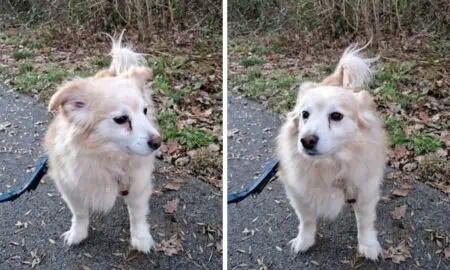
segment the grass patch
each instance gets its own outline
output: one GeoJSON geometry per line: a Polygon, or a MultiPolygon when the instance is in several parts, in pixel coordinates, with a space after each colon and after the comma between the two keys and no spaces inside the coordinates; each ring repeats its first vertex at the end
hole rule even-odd
{"type": "Polygon", "coordinates": [[[7,45],[15,45],[17,43],[17,39],[13,38],[6,37],[8,38],[5,39],[0,41],[0,43],[7,45]]]}
{"type": "Polygon", "coordinates": [[[17,61],[23,59],[27,58],[32,56],[32,53],[31,52],[23,51],[17,51],[13,53],[13,56],[17,61]]]}
{"type": "Polygon", "coordinates": [[[166,76],[161,75],[157,75],[152,85],[155,89],[159,89],[164,96],[168,96],[172,99],[174,103],[178,103],[183,99],[187,97],[188,95],[189,90],[186,88],[180,89],[176,89],[172,87],[172,83],[170,79],[166,76]]]}
{"type": "Polygon", "coordinates": [[[239,64],[247,68],[248,67],[257,65],[261,65],[267,62],[263,61],[265,60],[252,58],[248,58],[246,59],[242,59],[239,64]]]}
{"type": "Polygon", "coordinates": [[[406,133],[404,132],[403,128],[403,124],[402,120],[398,117],[394,117],[387,119],[385,122],[388,132],[391,138],[394,145],[400,145],[405,143],[408,142],[408,137],[406,133]]]}
{"type": "Polygon", "coordinates": [[[47,100],[53,92],[52,87],[62,82],[69,77],[78,76],[84,72],[75,72],[71,73],[67,72],[59,66],[55,65],[48,65],[43,72],[34,71],[32,64],[29,62],[25,62],[20,65],[19,70],[19,74],[16,79],[16,83],[20,92],[27,93],[40,94],[40,100],[43,101],[47,100]]]}
{"type": "Polygon", "coordinates": [[[88,61],[90,65],[102,68],[107,67],[111,64],[112,59],[111,56],[96,56],[88,61]]]}
{"type": "Polygon", "coordinates": [[[413,149],[419,155],[436,151],[437,150],[442,147],[443,143],[438,139],[430,135],[421,133],[415,133],[410,136],[409,141],[409,147],[413,149]]]}
{"type": "Polygon", "coordinates": [[[176,125],[177,119],[177,115],[173,112],[161,112],[156,114],[158,121],[159,125],[160,125],[163,138],[169,139],[173,138],[177,138],[178,131],[177,130],[176,125]]]}
{"type": "Polygon", "coordinates": [[[254,54],[261,56],[268,56],[271,52],[270,48],[264,47],[265,48],[258,47],[254,47],[256,48],[252,48],[251,51],[254,54]]]}
{"type": "Polygon", "coordinates": [[[161,127],[162,134],[163,138],[168,139],[178,139],[182,143],[189,149],[197,148],[209,145],[209,144],[217,141],[217,136],[209,134],[203,130],[197,128],[189,127],[182,130],[178,130],[176,125],[178,117],[174,112],[162,112],[157,114],[158,121],[161,127]]]}
{"type": "Polygon", "coordinates": [[[217,137],[214,135],[209,134],[204,131],[200,129],[194,128],[190,128],[188,129],[183,130],[179,133],[179,137],[183,140],[182,141],[186,146],[186,147],[190,149],[197,148],[209,145],[209,144],[217,141],[217,137]]]}
{"type": "Polygon", "coordinates": [[[30,61],[26,61],[24,62],[19,65],[19,74],[22,74],[33,71],[33,66],[31,62],[30,61]]]}
{"type": "Polygon", "coordinates": [[[27,40],[23,42],[22,45],[29,48],[34,49],[39,49],[43,47],[40,41],[38,40],[27,40]]]}
{"type": "Polygon", "coordinates": [[[291,74],[281,70],[278,70],[271,73],[272,77],[270,78],[265,78],[262,72],[258,69],[252,69],[247,74],[247,76],[236,77],[232,80],[234,85],[240,85],[239,89],[249,97],[253,99],[268,101],[268,106],[277,111],[285,111],[293,108],[296,102],[297,90],[297,85],[304,81],[304,77],[303,74],[291,74]]]}

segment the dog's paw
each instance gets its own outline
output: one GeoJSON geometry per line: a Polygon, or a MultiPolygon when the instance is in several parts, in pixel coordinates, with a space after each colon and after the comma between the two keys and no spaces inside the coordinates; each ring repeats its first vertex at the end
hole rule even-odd
{"type": "Polygon", "coordinates": [[[290,246],[291,244],[291,251],[296,253],[301,252],[307,251],[310,247],[314,244],[315,240],[313,237],[303,237],[299,235],[298,236],[290,241],[289,242],[290,246]]]}
{"type": "Polygon", "coordinates": [[[76,245],[83,241],[83,240],[87,238],[88,234],[87,230],[81,230],[69,229],[71,230],[67,231],[60,236],[64,239],[65,244],[70,245],[68,246],[76,245]]]}
{"type": "Polygon", "coordinates": [[[377,240],[376,240],[369,243],[360,243],[358,246],[358,252],[366,258],[374,261],[378,260],[379,257],[382,256],[382,248],[377,240]]]}
{"type": "Polygon", "coordinates": [[[132,247],[141,252],[146,253],[150,253],[151,249],[155,246],[155,242],[153,238],[149,232],[147,235],[138,237],[131,237],[131,243],[132,247]]]}

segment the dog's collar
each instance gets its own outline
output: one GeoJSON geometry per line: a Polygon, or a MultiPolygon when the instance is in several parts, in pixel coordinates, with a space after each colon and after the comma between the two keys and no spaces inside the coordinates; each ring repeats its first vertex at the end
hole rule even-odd
{"type": "Polygon", "coordinates": [[[126,184],[119,181],[119,194],[122,196],[127,196],[129,192],[129,184],[126,184]]]}

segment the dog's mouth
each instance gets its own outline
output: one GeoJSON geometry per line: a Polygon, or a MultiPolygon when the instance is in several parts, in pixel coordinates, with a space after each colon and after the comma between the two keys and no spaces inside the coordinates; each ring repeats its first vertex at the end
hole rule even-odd
{"type": "Polygon", "coordinates": [[[306,154],[310,156],[318,156],[322,154],[317,152],[318,151],[313,150],[309,150],[305,149],[304,151],[305,153],[306,154]]]}

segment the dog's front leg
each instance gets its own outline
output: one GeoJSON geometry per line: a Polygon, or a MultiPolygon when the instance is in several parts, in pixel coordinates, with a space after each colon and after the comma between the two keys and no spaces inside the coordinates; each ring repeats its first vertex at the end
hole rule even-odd
{"type": "Polygon", "coordinates": [[[66,193],[62,192],[63,198],[67,204],[70,209],[72,213],[71,227],[69,231],[67,231],[60,236],[64,238],[65,243],[69,245],[69,246],[78,244],[82,241],[88,236],[89,218],[89,207],[85,206],[82,199],[66,193]]]}
{"type": "Polygon", "coordinates": [[[299,231],[297,237],[293,239],[288,243],[291,244],[291,250],[296,253],[303,252],[307,250],[315,243],[316,227],[316,218],[314,214],[308,209],[307,205],[296,199],[294,194],[287,190],[287,194],[300,222],[299,227],[299,231]]]}
{"type": "MultiPolygon", "coordinates": [[[[130,225],[131,243],[132,247],[136,249],[141,252],[149,253],[151,249],[155,244],[155,242],[149,230],[149,225],[147,221],[147,216],[149,208],[149,200],[152,190],[149,184],[139,187],[135,186],[134,189],[132,184],[130,192],[125,198],[129,212],[130,220],[130,225]]],[[[150,181],[149,179],[145,179],[146,182],[150,181]]]]}
{"type": "Polygon", "coordinates": [[[377,239],[377,232],[375,229],[374,225],[376,218],[376,206],[379,199],[378,193],[377,195],[371,195],[359,196],[359,198],[364,197],[369,199],[363,200],[358,199],[354,205],[354,209],[356,217],[358,230],[358,250],[360,254],[369,259],[373,260],[377,260],[380,255],[381,255],[382,249],[377,239]]]}

